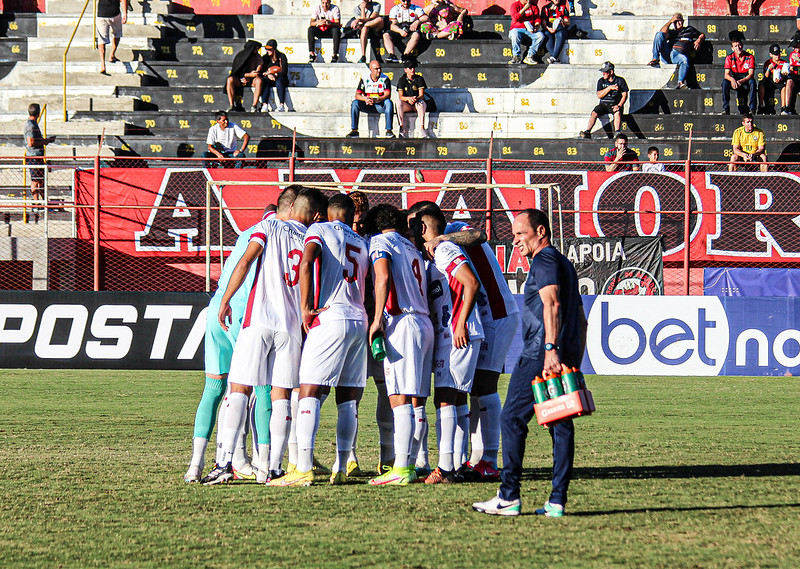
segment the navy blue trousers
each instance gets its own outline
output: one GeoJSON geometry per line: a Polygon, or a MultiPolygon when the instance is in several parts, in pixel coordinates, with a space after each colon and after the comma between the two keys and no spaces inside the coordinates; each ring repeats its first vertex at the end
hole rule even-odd
{"type": "MultiPolygon", "coordinates": [[[[500,497],[504,500],[514,500],[520,498],[520,481],[529,423],[534,416],[534,398],[531,383],[534,378],[542,375],[543,361],[521,357],[511,377],[501,416],[501,425],[503,456],[503,464],[501,475],[500,497]]],[[[552,441],[553,463],[552,490],[549,501],[556,504],[566,505],[568,488],[572,474],[574,455],[574,427],[572,419],[555,424],[549,429],[552,441]]]]}

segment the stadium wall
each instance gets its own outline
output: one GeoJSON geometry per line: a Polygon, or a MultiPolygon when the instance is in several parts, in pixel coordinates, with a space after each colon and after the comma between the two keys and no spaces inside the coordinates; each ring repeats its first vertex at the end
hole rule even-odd
{"type": "MultiPolygon", "coordinates": [[[[793,297],[637,297],[608,295],[582,296],[589,326],[586,356],[581,368],[587,373],[640,376],[649,375],[682,376],[748,375],[779,376],[800,374],[800,299],[793,297]]],[[[0,368],[41,368],[174,369],[201,370],[203,366],[203,340],[209,295],[201,293],[172,294],[134,293],[68,293],[0,291],[0,368]]],[[[506,371],[511,371],[522,347],[519,330],[506,361],[506,371]]]]}

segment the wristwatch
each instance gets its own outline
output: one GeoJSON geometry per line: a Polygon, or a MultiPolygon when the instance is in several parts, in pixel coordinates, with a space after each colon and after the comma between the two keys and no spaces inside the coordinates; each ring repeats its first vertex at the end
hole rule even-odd
{"type": "Polygon", "coordinates": [[[558,348],[558,346],[552,343],[546,343],[544,347],[544,350],[547,351],[557,350],[558,348]]]}

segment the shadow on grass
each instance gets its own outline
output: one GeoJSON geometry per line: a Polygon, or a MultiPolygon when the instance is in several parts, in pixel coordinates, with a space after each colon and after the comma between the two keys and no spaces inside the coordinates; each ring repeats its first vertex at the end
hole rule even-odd
{"type": "MultiPolygon", "coordinates": [[[[593,511],[568,511],[569,517],[585,517],[607,515],[648,513],[671,512],[712,511],[739,510],[765,509],[786,508],[796,508],[800,507],[800,503],[786,503],[782,504],[762,504],[740,505],[708,506],[672,507],[659,507],[609,510],[593,511]]],[[[532,513],[528,515],[536,515],[532,513]]]]}
{"type": "MultiPolygon", "coordinates": [[[[800,476],[800,464],[794,463],[766,463],[764,464],[734,465],[695,465],[673,466],[669,465],[649,466],[618,466],[574,469],[572,479],[601,479],[700,478],[750,477],[800,476]]],[[[529,480],[550,478],[552,471],[548,468],[536,468],[523,471],[522,479],[529,480]]]]}

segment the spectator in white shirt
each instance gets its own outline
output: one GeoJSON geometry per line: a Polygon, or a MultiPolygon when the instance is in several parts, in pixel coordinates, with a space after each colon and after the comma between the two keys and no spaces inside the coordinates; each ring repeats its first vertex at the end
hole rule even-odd
{"type": "MultiPolygon", "coordinates": [[[[204,158],[216,158],[222,160],[229,158],[235,158],[235,168],[243,168],[243,162],[246,157],[245,151],[250,139],[250,135],[237,124],[229,121],[227,112],[219,111],[215,116],[217,123],[210,127],[207,138],[207,150],[204,154],[204,158]],[[237,140],[242,140],[242,145],[239,149],[237,140]]],[[[204,167],[210,167],[211,162],[206,162],[204,167]]]]}

